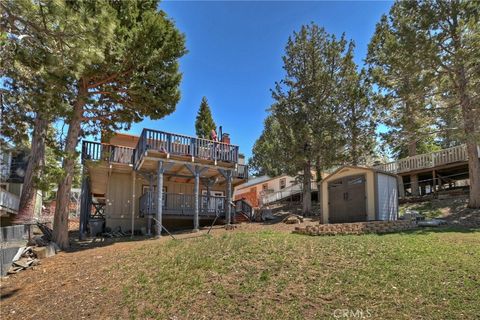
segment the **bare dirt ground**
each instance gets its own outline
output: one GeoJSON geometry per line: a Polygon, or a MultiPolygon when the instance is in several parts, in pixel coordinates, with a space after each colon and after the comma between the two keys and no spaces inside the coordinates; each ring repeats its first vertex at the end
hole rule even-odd
{"type": "MultiPolygon", "coordinates": [[[[0,286],[0,319],[76,319],[83,318],[106,319],[111,317],[111,310],[118,307],[113,296],[121,296],[122,284],[122,278],[118,278],[120,273],[111,272],[111,266],[119,264],[130,251],[149,244],[163,242],[172,240],[169,236],[164,236],[160,239],[147,239],[139,237],[132,238],[98,239],[92,242],[74,242],[70,251],[60,253],[53,257],[43,259],[40,265],[7,277],[2,278],[0,286]]],[[[297,226],[304,226],[315,222],[307,218],[303,223],[292,225],[282,223],[278,220],[274,223],[245,223],[237,225],[235,230],[227,231],[221,226],[215,226],[210,234],[216,237],[226,233],[239,232],[254,232],[264,230],[271,230],[289,233],[297,226]]],[[[204,228],[198,233],[178,233],[174,235],[177,239],[192,239],[205,236],[209,228],[204,228]]]]}

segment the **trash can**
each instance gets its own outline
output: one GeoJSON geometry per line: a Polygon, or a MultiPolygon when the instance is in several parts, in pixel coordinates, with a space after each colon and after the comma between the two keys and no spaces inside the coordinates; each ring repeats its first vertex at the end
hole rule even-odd
{"type": "Polygon", "coordinates": [[[104,229],[105,220],[103,219],[94,218],[89,220],[89,224],[90,236],[96,236],[101,233],[103,233],[104,229]]]}

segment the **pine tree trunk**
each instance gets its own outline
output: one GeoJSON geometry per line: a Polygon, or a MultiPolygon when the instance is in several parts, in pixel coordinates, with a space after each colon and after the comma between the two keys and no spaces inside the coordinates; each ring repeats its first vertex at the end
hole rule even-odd
{"type": "Polygon", "coordinates": [[[468,161],[469,170],[470,190],[469,200],[468,207],[473,208],[480,208],[480,162],[478,149],[475,141],[468,141],[467,144],[467,152],[469,160],[468,161]]]}
{"type": "MultiPolygon", "coordinates": [[[[320,210],[319,212],[320,218],[321,220],[323,216],[322,203],[322,193],[321,189],[322,173],[322,167],[321,158],[317,156],[317,160],[315,166],[316,174],[317,194],[317,200],[320,210]]],[[[321,221],[320,219],[320,223],[323,223],[322,219],[321,221]]]]}
{"type": "Polygon", "coordinates": [[[317,160],[315,165],[316,175],[316,179],[318,194],[318,202],[320,202],[321,184],[322,177],[322,173],[323,169],[322,170],[322,165],[320,157],[317,157],[317,160]]]}
{"type": "MultiPolygon", "coordinates": [[[[411,192],[412,196],[418,196],[419,194],[419,188],[418,175],[413,173],[410,177],[411,187],[411,192]]],[[[411,138],[408,147],[408,157],[415,156],[417,152],[416,153],[417,144],[415,138],[413,134],[412,129],[410,129],[411,138]]]]}
{"type": "Polygon", "coordinates": [[[480,208],[480,162],[479,158],[478,145],[475,137],[476,137],[475,111],[472,107],[471,101],[467,91],[467,81],[464,69],[462,65],[457,71],[458,83],[458,90],[464,125],[464,131],[466,138],[470,186],[470,191],[468,207],[473,208],[480,208]]]}
{"type": "Polygon", "coordinates": [[[70,195],[72,184],[76,159],[76,146],[77,146],[80,133],[84,106],[86,101],[87,93],[87,89],[83,81],[80,81],[77,99],[73,106],[73,113],[69,123],[69,127],[66,140],[66,144],[64,150],[65,153],[63,163],[64,176],[58,186],[56,201],[56,206],[53,229],[53,236],[54,240],[60,248],[65,249],[69,247],[68,226],[68,210],[70,199],[70,195]]]}
{"type": "Polygon", "coordinates": [[[13,222],[16,224],[20,224],[33,221],[34,216],[34,211],[35,207],[37,190],[34,181],[35,177],[40,175],[45,162],[45,137],[48,125],[48,121],[44,119],[37,113],[34,122],[34,128],[32,136],[30,155],[24,179],[21,196],[20,195],[19,211],[13,222]]]}
{"type": "Polygon", "coordinates": [[[310,162],[308,162],[304,165],[303,184],[303,208],[302,213],[305,217],[306,216],[310,215],[312,206],[311,205],[311,166],[310,162]]]}

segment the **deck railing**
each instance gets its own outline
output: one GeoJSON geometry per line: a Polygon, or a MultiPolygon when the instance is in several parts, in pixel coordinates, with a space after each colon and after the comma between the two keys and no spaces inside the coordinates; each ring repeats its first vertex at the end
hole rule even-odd
{"type": "MultiPolygon", "coordinates": [[[[194,216],[195,200],[194,194],[163,193],[163,214],[188,215],[194,216]]],[[[200,207],[199,214],[201,216],[209,216],[222,215],[225,213],[226,197],[216,196],[199,195],[199,203],[200,207]]],[[[139,198],[139,208],[141,216],[150,215],[156,215],[156,205],[157,201],[155,192],[151,197],[149,191],[148,191],[139,198]]]]}
{"type": "Polygon", "coordinates": [[[466,144],[457,146],[426,154],[422,154],[397,160],[392,162],[375,166],[376,169],[392,173],[400,173],[431,168],[442,165],[458,162],[467,161],[468,159],[466,148],[466,144]]]}
{"type": "MultiPolygon", "coordinates": [[[[292,196],[297,194],[302,193],[303,188],[303,184],[301,183],[296,183],[283,189],[279,191],[267,193],[264,193],[261,197],[261,201],[262,205],[266,205],[275,202],[292,196]]],[[[312,191],[316,191],[318,187],[317,183],[315,182],[311,182],[311,189],[312,191]]]]}
{"type": "Polygon", "coordinates": [[[86,160],[97,161],[102,160],[114,163],[131,164],[133,163],[134,149],[129,147],[114,145],[104,144],[96,142],[87,141],[83,141],[82,146],[82,163],[86,160]]]}
{"type": "Polygon", "coordinates": [[[215,141],[176,134],[149,129],[143,129],[142,133],[137,143],[135,159],[135,163],[138,163],[146,151],[151,150],[173,155],[186,156],[211,160],[238,163],[238,146],[215,141]]]}

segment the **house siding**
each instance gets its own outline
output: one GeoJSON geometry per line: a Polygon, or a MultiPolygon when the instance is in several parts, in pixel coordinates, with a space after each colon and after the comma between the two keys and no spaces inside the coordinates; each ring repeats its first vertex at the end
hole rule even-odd
{"type": "MultiPolygon", "coordinates": [[[[149,186],[149,181],[137,174],[135,185],[135,197],[134,204],[132,204],[132,180],[133,178],[131,173],[123,173],[113,172],[107,180],[108,187],[107,194],[105,215],[106,213],[106,226],[115,231],[119,226],[124,231],[131,230],[132,214],[132,205],[134,205],[134,228],[139,229],[147,226],[147,219],[140,217],[139,210],[139,198],[143,195],[143,186],[149,186]]],[[[166,181],[164,181],[164,185],[167,189],[167,193],[173,193],[194,194],[194,183],[166,181]]],[[[225,187],[219,186],[214,186],[210,191],[221,191],[225,193],[225,187]]],[[[207,188],[200,186],[200,193],[207,188]]],[[[154,186],[156,185],[155,180],[154,178],[154,186]]]]}

